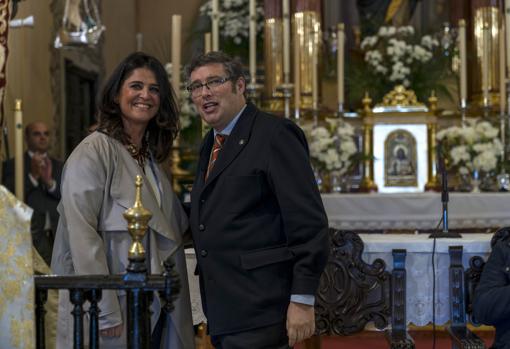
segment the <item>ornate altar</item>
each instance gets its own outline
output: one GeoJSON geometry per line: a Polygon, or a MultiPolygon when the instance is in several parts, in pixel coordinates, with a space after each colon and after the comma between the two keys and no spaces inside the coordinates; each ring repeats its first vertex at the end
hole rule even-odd
{"type": "Polygon", "coordinates": [[[436,113],[437,107],[437,99],[433,93],[429,100],[429,106],[419,102],[413,90],[407,90],[403,85],[398,85],[390,92],[384,96],[383,100],[372,108],[370,98],[367,94],[363,100],[363,150],[365,157],[361,187],[361,191],[398,192],[420,192],[437,188],[438,182],[435,166],[436,157],[435,144],[437,121],[436,113]]]}

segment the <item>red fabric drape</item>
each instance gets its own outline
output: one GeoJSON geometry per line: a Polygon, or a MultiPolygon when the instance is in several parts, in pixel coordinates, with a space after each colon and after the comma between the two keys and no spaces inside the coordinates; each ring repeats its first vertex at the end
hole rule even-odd
{"type": "Polygon", "coordinates": [[[295,12],[313,11],[318,13],[321,14],[321,0],[295,0],[293,1],[295,12]]]}
{"type": "Polygon", "coordinates": [[[264,9],[265,19],[274,18],[281,18],[282,16],[282,1],[280,0],[264,0],[264,9]]]}

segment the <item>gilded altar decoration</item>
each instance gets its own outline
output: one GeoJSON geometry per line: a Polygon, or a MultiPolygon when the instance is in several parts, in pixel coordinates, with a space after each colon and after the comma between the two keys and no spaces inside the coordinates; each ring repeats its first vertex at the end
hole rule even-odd
{"type": "Polygon", "coordinates": [[[500,79],[505,78],[500,75],[499,67],[501,58],[499,51],[504,49],[501,44],[500,37],[506,35],[502,30],[501,22],[502,14],[496,2],[489,4],[489,2],[473,2],[472,7],[473,19],[472,32],[474,56],[476,57],[470,67],[470,79],[472,79],[473,96],[482,106],[494,105],[498,100],[500,85],[500,79]]]}
{"type": "Polygon", "coordinates": [[[30,221],[32,210],[18,199],[4,187],[0,185],[0,214],[2,221],[0,228],[0,236],[3,242],[0,246],[0,271],[2,275],[2,281],[0,285],[0,324],[0,341],[2,347],[16,349],[31,349],[35,347],[35,337],[34,292],[32,254],[32,241],[30,231],[30,221]]]}
{"type": "Polygon", "coordinates": [[[417,187],[417,158],[416,139],[408,130],[398,129],[389,134],[386,139],[384,144],[385,164],[384,174],[385,182],[385,186],[392,187],[417,187]]]}
{"type": "Polygon", "coordinates": [[[402,85],[397,85],[393,90],[386,94],[383,98],[382,104],[377,104],[376,106],[401,106],[405,107],[410,106],[424,106],[424,104],[418,102],[415,92],[412,90],[408,90],[402,85]]]}

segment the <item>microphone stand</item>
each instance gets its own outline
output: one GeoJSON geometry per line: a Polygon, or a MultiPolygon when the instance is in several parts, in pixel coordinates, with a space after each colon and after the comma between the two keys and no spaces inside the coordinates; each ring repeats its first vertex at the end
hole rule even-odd
{"type": "Polygon", "coordinates": [[[436,231],[429,235],[429,238],[461,238],[460,233],[456,232],[449,232],[448,227],[448,207],[449,195],[448,188],[447,173],[443,163],[441,161],[441,165],[442,189],[441,197],[442,203],[442,222],[443,227],[441,232],[436,231]]]}

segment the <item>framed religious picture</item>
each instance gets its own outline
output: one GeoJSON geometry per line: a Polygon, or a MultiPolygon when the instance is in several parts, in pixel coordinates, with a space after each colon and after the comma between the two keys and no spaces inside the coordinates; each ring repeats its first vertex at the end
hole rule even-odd
{"type": "Polygon", "coordinates": [[[413,124],[402,122],[388,123],[380,123],[376,122],[373,128],[374,181],[380,193],[417,192],[423,192],[427,181],[428,159],[427,125],[417,123],[413,124]]]}
{"type": "Polygon", "coordinates": [[[384,178],[386,187],[416,187],[418,182],[417,177],[418,170],[417,161],[417,157],[416,140],[412,133],[404,129],[397,129],[389,133],[384,143],[384,154],[385,158],[384,165],[384,178]]]}

